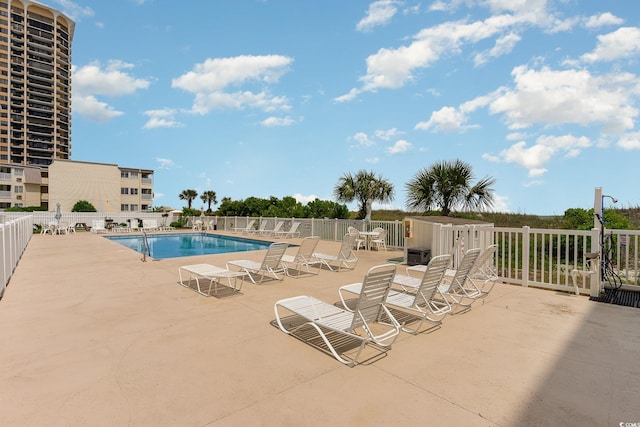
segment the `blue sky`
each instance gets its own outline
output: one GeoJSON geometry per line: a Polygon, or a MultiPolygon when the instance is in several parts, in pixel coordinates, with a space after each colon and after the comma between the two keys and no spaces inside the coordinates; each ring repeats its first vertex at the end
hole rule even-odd
{"type": "Polygon", "coordinates": [[[164,1],[160,0],[44,0],[77,21],[73,43],[73,160],[103,162],[155,170],[155,206],[184,207],[178,196],[183,189],[214,190],[220,198],[275,197],[293,196],[304,203],[315,198],[330,200],[334,186],[342,175],[365,169],[380,174],[395,186],[395,199],[390,205],[373,208],[405,208],[405,183],[421,170],[438,161],[460,159],[470,163],[477,179],[495,177],[496,211],[533,214],[562,214],[568,207],[592,208],[595,186],[619,199],[618,207],[640,206],[636,171],[640,157],[640,132],[637,125],[640,94],[640,10],[634,1],[522,0],[381,0],[377,1],[303,0],[164,1]]]}

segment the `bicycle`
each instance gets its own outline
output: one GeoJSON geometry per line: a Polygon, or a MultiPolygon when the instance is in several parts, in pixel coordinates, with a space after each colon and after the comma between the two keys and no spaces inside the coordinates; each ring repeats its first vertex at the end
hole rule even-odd
{"type": "Polygon", "coordinates": [[[616,242],[612,232],[604,234],[604,222],[600,215],[596,214],[601,226],[601,256],[600,260],[601,274],[601,281],[604,287],[615,290],[621,288],[622,284],[622,279],[616,272],[614,268],[613,261],[615,257],[616,242]]]}

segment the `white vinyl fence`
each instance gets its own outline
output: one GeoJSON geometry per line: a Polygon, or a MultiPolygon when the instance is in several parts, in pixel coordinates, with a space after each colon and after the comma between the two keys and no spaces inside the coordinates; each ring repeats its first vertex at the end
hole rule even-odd
{"type": "Polygon", "coordinates": [[[30,215],[10,220],[3,220],[0,224],[0,273],[1,277],[0,288],[0,297],[2,297],[12,275],[33,233],[33,217],[30,215]]]}
{"type": "MultiPolygon", "coordinates": [[[[600,229],[593,229],[589,231],[534,229],[529,227],[515,228],[503,228],[490,225],[435,225],[430,247],[432,256],[448,253],[455,247],[454,259],[458,259],[467,250],[474,248],[484,249],[492,243],[498,246],[494,259],[500,281],[505,283],[566,291],[573,291],[571,270],[588,270],[586,253],[600,253],[600,229]]],[[[302,237],[315,235],[325,240],[340,241],[351,226],[363,231],[382,226],[387,232],[387,247],[391,249],[405,249],[403,221],[369,221],[333,219],[293,218],[259,218],[236,216],[232,217],[206,217],[207,222],[212,220],[218,230],[229,231],[245,227],[254,218],[256,229],[264,221],[266,229],[273,229],[278,221],[284,221],[283,231],[288,230],[294,222],[301,222],[299,229],[302,237]]],[[[35,212],[31,213],[3,213],[1,226],[2,250],[2,280],[0,292],[4,290],[15,267],[28,242],[35,224],[44,224],[55,221],[54,212],[35,212]]],[[[611,268],[621,279],[623,288],[640,290],[640,261],[639,256],[640,230],[606,230],[605,235],[612,235],[611,268]]],[[[115,223],[124,223],[132,219],[156,219],[160,225],[167,225],[178,218],[157,213],[124,213],[107,214],[115,223]]],[[[105,219],[105,213],[62,213],[61,220],[73,225],[77,223],[91,224],[93,220],[105,219]]],[[[581,293],[597,296],[601,288],[599,272],[579,285],[581,293]]],[[[187,220],[188,228],[201,217],[192,217],[187,220]]]]}

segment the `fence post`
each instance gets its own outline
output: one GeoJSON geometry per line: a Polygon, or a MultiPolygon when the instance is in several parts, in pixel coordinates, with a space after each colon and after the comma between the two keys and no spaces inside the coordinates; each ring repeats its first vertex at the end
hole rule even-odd
{"type": "Polygon", "coordinates": [[[523,226],[522,251],[522,287],[528,287],[529,278],[530,244],[530,226],[523,226]]]}
{"type": "Polygon", "coordinates": [[[602,262],[601,262],[603,255],[601,251],[602,249],[600,239],[601,234],[599,228],[591,228],[591,243],[590,252],[594,253],[598,253],[599,255],[597,260],[593,260],[590,262],[597,262],[596,274],[591,274],[591,278],[590,297],[599,297],[601,292],[602,286],[601,280],[602,276],[601,270],[602,262]]]}

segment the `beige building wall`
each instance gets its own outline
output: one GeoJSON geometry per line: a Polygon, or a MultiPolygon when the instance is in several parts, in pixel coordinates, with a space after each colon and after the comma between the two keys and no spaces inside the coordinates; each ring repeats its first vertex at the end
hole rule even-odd
{"type": "Polygon", "coordinates": [[[62,212],[69,212],[77,201],[84,200],[89,202],[100,212],[120,212],[121,202],[120,188],[121,182],[121,176],[120,169],[117,165],[63,160],[54,160],[49,167],[49,206],[55,206],[60,203],[62,212]]]}

